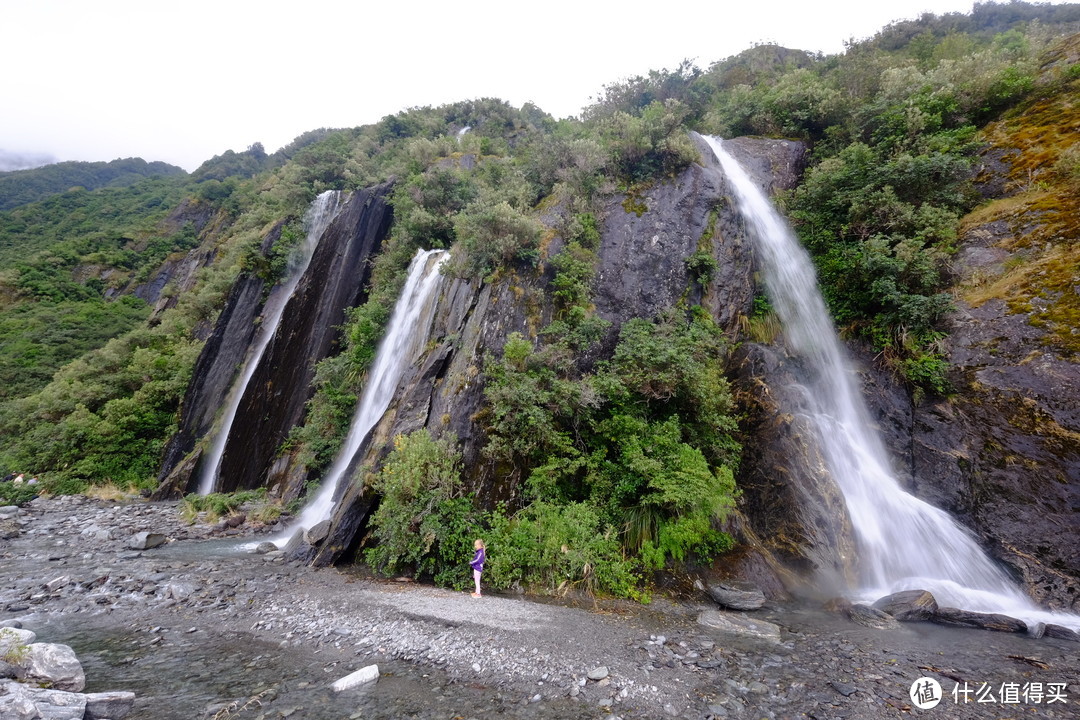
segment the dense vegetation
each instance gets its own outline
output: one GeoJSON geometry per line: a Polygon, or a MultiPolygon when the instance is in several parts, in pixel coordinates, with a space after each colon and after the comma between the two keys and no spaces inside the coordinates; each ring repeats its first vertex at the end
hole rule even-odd
{"type": "Polygon", "coordinates": [[[950,308],[948,259],[953,251],[960,218],[981,200],[974,185],[973,165],[985,141],[978,131],[988,121],[1042,93],[1068,93],[1072,70],[1060,67],[1042,72],[1040,58],[1062,35],[1080,29],[1080,7],[1073,5],[1048,7],[1013,1],[1007,5],[978,2],[970,15],[929,16],[892,25],[868,41],[851,45],[843,55],[819,57],[765,45],[716,64],[706,72],[685,64],[673,72],[661,71],[610,87],[590,113],[593,117],[645,111],[659,103],[680,108],[694,128],[728,137],[747,134],[793,137],[810,143],[813,158],[802,185],[785,200],[787,212],[817,264],[823,292],[841,330],[869,339],[919,394],[948,392],[947,368],[940,349],[942,316],[950,308]]]}
{"type": "Polygon", "coordinates": [[[116,159],[110,162],[65,162],[50,164],[38,168],[0,173],[0,211],[13,209],[77,187],[86,190],[92,190],[103,187],[121,187],[131,185],[145,178],[155,176],[185,176],[184,169],[159,161],[147,162],[140,158],[116,159]]]}
{"type": "MultiPolygon", "coordinates": [[[[615,192],[626,193],[629,213],[642,187],[672,176],[699,157],[686,131],[795,137],[813,150],[803,184],[782,202],[818,266],[824,293],[839,326],[880,349],[917,395],[950,391],[940,345],[959,219],[979,202],[972,164],[988,139],[984,126],[1076,90],[1077,64],[1043,64],[1046,50],[1080,26],[1080,5],[977,4],[973,12],[895,24],[829,58],[763,45],[702,70],[687,63],[612,85],[577,119],[556,120],[530,104],[518,109],[491,99],[404,111],[366,127],[310,132],[271,156],[258,144],[214,157],[189,177],[152,177],[119,188],[68,189],[0,214],[0,471],[33,470],[53,492],[109,481],[142,488],[150,485],[201,344],[199,337],[238,272],[276,279],[298,237],[304,208],[322,190],[364,188],[394,177],[394,226],[375,264],[367,301],[349,314],[343,352],[317,367],[317,393],[286,444],[314,471],[327,467],[338,448],[413,253],[419,248],[452,248],[449,272],[459,277],[541,287],[553,321],[511,338],[482,368],[486,406],[477,418],[490,437],[485,457],[514,490],[506,504],[492,507],[471,495],[456,438],[420,432],[403,438],[370,482],[383,498],[371,526],[378,543],[365,557],[380,570],[429,574],[447,585],[467,582],[461,561],[479,532],[494,546],[489,576],[497,586],[581,587],[640,596],[642,577],[673,562],[710,558],[731,543],[717,528],[736,495],[736,410],[722,371],[729,344],[701,309],[684,306],[622,326],[612,355],[586,365],[579,360],[609,330],[591,312],[592,281],[604,211],[615,192]],[[188,293],[166,287],[169,309],[155,312],[133,294],[161,265],[198,247],[216,254],[188,293]],[[280,241],[265,255],[259,247],[272,228],[281,228],[280,241]]],[[[1060,141],[1054,182],[1076,191],[1080,149],[1060,141]]],[[[694,281],[707,285],[716,263],[707,251],[686,261],[694,281]]],[[[768,328],[768,304],[760,301],[750,326],[768,328]]],[[[1044,320],[1065,327],[1074,308],[1064,307],[1044,320]]],[[[1070,254],[1049,269],[1066,272],[1070,254]]],[[[1021,130],[998,124],[996,137],[1021,130]]]]}

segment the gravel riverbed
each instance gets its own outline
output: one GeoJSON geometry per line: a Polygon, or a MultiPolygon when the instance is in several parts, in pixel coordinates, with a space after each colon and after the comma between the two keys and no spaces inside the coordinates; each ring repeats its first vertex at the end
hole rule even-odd
{"type": "Polygon", "coordinates": [[[0,510],[0,621],[17,621],[46,641],[71,644],[81,659],[94,690],[134,690],[138,696],[131,719],[250,718],[254,720],[356,718],[695,718],[887,718],[926,713],[951,718],[1080,717],[1080,642],[915,623],[876,631],[814,607],[784,605],[738,614],[778,625],[779,641],[732,635],[698,623],[699,614],[717,607],[703,595],[690,601],[656,598],[652,604],[535,601],[525,596],[489,595],[481,598],[419,584],[367,578],[346,569],[313,569],[251,549],[263,538],[241,525],[230,538],[208,525],[181,522],[176,503],[112,502],[76,497],[39,498],[17,511],[0,510]],[[910,686],[922,677],[940,683],[941,704],[931,711],[913,707],[910,686]],[[378,683],[334,693],[331,682],[372,663],[383,673],[378,683]],[[128,539],[138,532],[162,533],[170,541],[143,552],[129,548],[128,539]]]}

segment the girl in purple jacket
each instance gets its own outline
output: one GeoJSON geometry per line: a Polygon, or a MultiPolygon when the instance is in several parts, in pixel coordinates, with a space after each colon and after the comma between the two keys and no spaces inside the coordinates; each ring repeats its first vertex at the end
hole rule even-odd
{"type": "Polygon", "coordinates": [[[473,570],[473,574],[475,585],[475,592],[472,593],[472,597],[481,597],[480,581],[484,563],[486,558],[486,547],[482,539],[475,539],[474,546],[475,551],[473,559],[470,561],[470,565],[473,570]]]}

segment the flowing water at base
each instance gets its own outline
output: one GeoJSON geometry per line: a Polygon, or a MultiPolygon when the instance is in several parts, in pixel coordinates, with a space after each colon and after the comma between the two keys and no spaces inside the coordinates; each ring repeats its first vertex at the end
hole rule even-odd
{"type": "Polygon", "coordinates": [[[377,656],[360,656],[332,647],[286,647],[245,632],[218,632],[201,628],[189,633],[186,629],[152,632],[153,628],[110,627],[107,618],[63,618],[35,629],[40,635],[73,647],[87,675],[87,692],[126,690],[136,693],[136,705],[128,720],[270,719],[323,720],[354,718],[489,718],[510,717],[565,720],[596,717],[595,709],[568,702],[523,703],[519,693],[507,693],[482,684],[452,682],[445,672],[377,656]],[[375,662],[382,673],[378,682],[335,693],[329,685],[340,678],[375,662]]]}

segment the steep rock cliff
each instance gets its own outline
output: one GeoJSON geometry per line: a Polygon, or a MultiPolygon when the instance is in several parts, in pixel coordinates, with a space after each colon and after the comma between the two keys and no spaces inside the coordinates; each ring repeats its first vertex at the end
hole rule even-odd
{"type": "MultiPolygon", "coordinates": [[[[221,462],[218,488],[223,491],[265,486],[277,459],[277,454],[290,429],[302,420],[305,404],[311,396],[315,364],[334,350],[346,310],[362,301],[369,277],[371,258],[380,248],[393,216],[386,201],[392,185],[387,183],[352,194],[321,238],[310,263],[285,308],[276,334],[270,341],[242,397],[221,462]]],[[[169,442],[163,476],[175,467],[178,471],[167,478],[157,493],[162,496],[189,490],[200,469],[197,457],[178,464],[207,431],[223,401],[254,334],[256,318],[262,307],[262,281],[243,275],[233,287],[228,303],[201,355],[182,412],[180,433],[169,442]]]]}
{"type": "Polygon", "coordinates": [[[386,200],[392,185],[388,183],[354,193],[323,235],[307,269],[286,306],[277,332],[267,347],[242,398],[221,461],[218,486],[224,491],[262,486],[270,473],[279,449],[292,427],[301,422],[306,404],[313,392],[312,382],[316,364],[330,353],[336,344],[346,310],[362,302],[370,273],[369,259],[378,251],[390,225],[392,214],[386,200]]]}
{"type": "MultiPolygon", "coordinates": [[[[722,174],[712,165],[710,152],[707,160],[630,198],[613,198],[606,209],[594,284],[595,314],[613,323],[601,354],[613,347],[620,324],[633,317],[651,317],[683,300],[709,307],[724,327],[734,334],[741,315],[748,313],[754,292],[753,257],[736,211],[726,199],[727,191],[722,174]],[[709,286],[703,289],[690,277],[684,260],[698,249],[708,248],[720,267],[709,286]]],[[[435,435],[452,430],[461,442],[470,486],[485,503],[514,502],[522,480],[491,463],[483,454],[485,439],[482,413],[485,363],[500,356],[507,334],[518,331],[531,338],[551,316],[542,288],[549,279],[542,266],[531,274],[512,274],[490,284],[457,280],[446,283],[429,344],[432,348],[405,376],[389,410],[358,454],[355,467],[377,468],[394,436],[427,426],[435,435]]],[[[321,565],[349,556],[359,543],[358,533],[378,500],[365,490],[363,473],[341,490],[327,539],[317,548],[300,554],[321,565]]],[[[766,185],[789,183],[797,174],[806,151],[798,142],[746,140],[739,142],[740,154],[756,160],[752,168],[766,185]]],[[[807,472],[807,482],[832,486],[828,477],[807,472]]],[[[797,508],[773,508],[776,513],[798,513],[797,508]]],[[[562,242],[556,237],[548,252],[556,253],[562,242]]],[[[759,471],[768,473],[771,460],[759,463],[759,471]]]]}
{"type": "MultiPolygon", "coordinates": [[[[868,391],[901,473],[912,492],[945,509],[977,534],[989,551],[1007,565],[1034,600],[1054,608],[1080,610],[1080,406],[1076,401],[1080,380],[1076,321],[1080,300],[1080,217],[1076,214],[1078,188],[1052,169],[1054,160],[1075,143],[1075,133],[1062,132],[1080,120],[1069,85],[1051,93],[1019,115],[989,127],[978,180],[987,202],[964,219],[954,265],[956,282],[947,351],[954,393],[914,407],[883,372],[867,374],[868,391]]],[[[1063,49],[1065,66],[1080,60],[1080,35],[1063,49]]]]}

